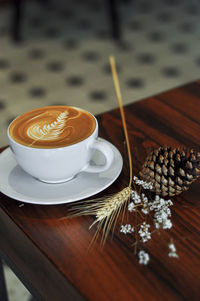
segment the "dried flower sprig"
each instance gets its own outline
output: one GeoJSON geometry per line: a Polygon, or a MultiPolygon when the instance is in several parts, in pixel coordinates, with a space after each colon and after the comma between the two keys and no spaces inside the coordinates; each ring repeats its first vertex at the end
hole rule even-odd
{"type": "MultiPolygon", "coordinates": [[[[133,245],[135,248],[135,254],[139,253],[138,254],[139,262],[141,264],[147,265],[150,259],[149,254],[142,250],[137,253],[137,248],[138,244],[145,244],[152,239],[152,235],[156,232],[160,233],[161,230],[167,230],[171,229],[172,225],[171,216],[171,211],[170,207],[174,204],[171,200],[166,200],[161,197],[157,195],[151,196],[140,190],[142,189],[145,191],[151,187],[151,183],[147,183],[144,181],[134,177],[133,181],[140,187],[137,192],[136,187],[131,193],[131,200],[128,206],[128,210],[131,214],[135,215],[133,221],[134,225],[130,224],[121,225],[121,229],[120,232],[124,234],[129,234],[133,236],[134,241],[133,245]],[[132,228],[135,231],[131,231],[132,228]],[[136,219],[138,221],[135,223],[136,219]]],[[[171,251],[168,253],[169,257],[178,258],[175,245],[171,242],[168,246],[171,251]]]]}
{"type": "Polygon", "coordinates": [[[121,225],[120,233],[121,232],[125,234],[129,234],[134,232],[134,227],[133,227],[129,224],[125,224],[127,225],[121,225]]]}
{"type": "Polygon", "coordinates": [[[168,246],[170,251],[168,254],[169,257],[175,258],[179,258],[178,254],[177,253],[176,247],[173,242],[172,239],[168,246]]]}
{"type": "Polygon", "coordinates": [[[150,259],[149,254],[143,250],[142,250],[138,253],[139,259],[139,263],[145,265],[147,265],[150,259]]]}

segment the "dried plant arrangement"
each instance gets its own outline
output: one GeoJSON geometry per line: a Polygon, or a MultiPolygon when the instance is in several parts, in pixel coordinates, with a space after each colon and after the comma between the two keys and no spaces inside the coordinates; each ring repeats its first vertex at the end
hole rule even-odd
{"type": "MultiPolygon", "coordinates": [[[[200,152],[177,148],[174,149],[168,146],[157,148],[147,155],[146,159],[139,173],[139,176],[133,176],[133,171],[132,158],[127,128],[120,89],[114,57],[110,57],[110,62],[114,84],[119,105],[127,149],[129,166],[129,180],[125,188],[113,195],[107,197],[103,197],[88,201],[83,201],[72,207],[72,216],[89,215],[95,216],[95,220],[90,227],[96,226],[96,231],[91,244],[95,242],[100,232],[101,234],[101,245],[103,246],[107,238],[110,231],[114,232],[117,224],[121,224],[119,230],[122,235],[126,235],[131,236],[134,253],[138,258],[140,264],[147,265],[150,259],[148,252],[144,249],[145,244],[150,240],[155,232],[159,233],[163,230],[168,230],[172,228],[171,214],[171,206],[173,206],[173,202],[171,198],[189,189],[190,185],[200,176],[200,152]]],[[[174,258],[179,258],[173,239],[168,242],[168,256],[174,258]]]]}

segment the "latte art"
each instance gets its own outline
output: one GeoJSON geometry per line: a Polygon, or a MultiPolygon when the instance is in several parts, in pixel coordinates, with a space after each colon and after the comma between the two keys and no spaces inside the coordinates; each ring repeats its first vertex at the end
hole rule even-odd
{"type": "Polygon", "coordinates": [[[66,119],[69,114],[66,110],[65,112],[61,113],[60,114],[56,120],[50,124],[44,124],[44,126],[42,121],[37,122],[31,126],[27,129],[27,134],[28,136],[36,141],[39,140],[53,140],[58,139],[64,130],[65,125],[66,123],[66,119]]]}
{"type": "Polygon", "coordinates": [[[9,134],[15,141],[19,143],[30,147],[41,148],[48,148],[61,147],[73,144],[81,141],[85,139],[91,135],[94,130],[96,126],[96,122],[93,116],[89,113],[83,110],[74,107],[62,106],[50,106],[37,109],[23,114],[16,119],[12,122],[9,128],[9,134]]]}

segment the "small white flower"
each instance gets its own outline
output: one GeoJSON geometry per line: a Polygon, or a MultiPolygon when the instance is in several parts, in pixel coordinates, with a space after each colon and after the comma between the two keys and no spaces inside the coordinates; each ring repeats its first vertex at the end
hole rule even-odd
{"type": "Polygon", "coordinates": [[[170,219],[166,219],[163,223],[162,228],[164,229],[168,229],[172,228],[172,223],[170,219]]]}
{"type": "Polygon", "coordinates": [[[166,200],[165,202],[167,206],[172,206],[173,204],[173,202],[169,199],[170,200],[166,200]]]}
{"type": "Polygon", "coordinates": [[[139,194],[135,191],[133,189],[131,196],[131,197],[135,204],[140,204],[141,202],[141,198],[139,194]]]}
{"type": "Polygon", "coordinates": [[[149,201],[145,194],[143,192],[141,195],[142,200],[144,204],[147,204],[149,201]]]}
{"type": "Polygon", "coordinates": [[[153,184],[149,182],[149,183],[139,179],[135,176],[134,175],[133,179],[136,184],[142,186],[144,190],[145,189],[150,189],[150,191],[153,187],[153,184]]]}
{"type": "Polygon", "coordinates": [[[149,212],[149,208],[148,207],[143,207],[141,210],[146,216],[149,212]]]}
{"type": "Polygon", "coordinates": [[[176,252],[176,248],[174,244],[175,243],[170,243],[168,246],[171,252],[176,252]]]}
{"type": "Polygon", "coordinates": [[[165,200],[157,195],[156,194],[155,200],[149,203],[149,207],[150,211],[154,211],[154,223],[156,228],[169,229],[172,227],[172,223],[169,217],[171,217],[171,211],[169,207],[173,205],[173,202],[170,200],[165,200]]]}
{"type": "Polygon", "coordinates": [[[170,243],[168,246],[170,250],[170,252],[168,254],[169,257],[178,258],[179,257],[176,251],[176,247],[175,247],[174,243],[170,243]]]}
{"type": "Polygon", "coordinates": [[[127,225],[121,225],[120,233],[121,232],[125,234],[129,234],[133,232],[134,232],[134,228],[129,224],[125,224],[127,225]]]}
{"type": "Polygon", "coordinates": [[[144,243],[151,239],[151,233],[149,231],[150,225],[148,224],[145,223],[147,222],[143,222],[141,226],[140,225],[140,230],[138,232],[140,236],[143,243],[144,243]]]}
{"type": "Polygon", "coordinates": [[[132,212],[135,211],[135,204],[132,202],[130,202],[128,206],[128,211],[132,212]]]}
{"type": "Polygon", "coordinates": [[[139,263],[142,264],[147,265],[150,259],[149,254],[146,252],[142,250],[138,253],[139,259],[139,263]]]}

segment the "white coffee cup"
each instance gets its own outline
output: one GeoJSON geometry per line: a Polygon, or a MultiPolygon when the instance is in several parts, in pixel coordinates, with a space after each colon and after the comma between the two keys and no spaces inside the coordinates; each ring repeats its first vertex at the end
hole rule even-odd
{"type": "Polygon", "coordinates": [[[114,156],[112,148],[105,142],[98,139],[98,123],[96,118],[91,114],[96,121],[96,125],[95,129],[91,135],[85,139],[77,143],[63,147],[49,148],[36,148],[24,145],[14,140],[9,133],[9,125],[7,133],[10,146],[16,160],[22,169],[35,178],[43,182],[50,183],[60,183],[71,180],[73,178],[82,171],[92,173],[98,173],[107,170],[111,166],[114,156]],[[105,158],[105,164],[100,166],[91,164],[91,160],[95,150],[101,151],[105,158]]]}

